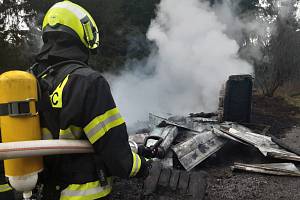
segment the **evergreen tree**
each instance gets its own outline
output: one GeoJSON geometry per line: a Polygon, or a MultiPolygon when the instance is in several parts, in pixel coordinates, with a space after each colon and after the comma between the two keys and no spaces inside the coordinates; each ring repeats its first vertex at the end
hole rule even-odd
{"type": "Polygon", "coordinates": [[[22,66],[26,65],[30,62],[23,62],[26,60],[26,56],[24,53],[25,47],[24,43],[29,30],[28,28],[29,22],[32,19],[33,15],[32,9],[28,1],[24,0],[20,1],[8,0],[3,0],[0,4],[1,4],[0,9],[0,72],[4,71],[8,68],[19,68],[23,69],[22,66]]]}

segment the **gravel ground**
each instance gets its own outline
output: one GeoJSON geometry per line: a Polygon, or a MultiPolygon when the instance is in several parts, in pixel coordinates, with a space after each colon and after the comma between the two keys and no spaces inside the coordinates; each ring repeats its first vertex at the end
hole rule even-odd
{"type": "Polygon", "coordinates": [[[300,178],[290,177],[280,177],[257,174],[245,172],[240,172],[242,173],[235,172],[229,176],[216,177],[213,170],[209,172],[211,176],[210,175],[209,185],[205,199],[206,200],[215,200],[219,199],[234,200],[238,199],[251,200],[291,200],[300,200],[300,178]]]}

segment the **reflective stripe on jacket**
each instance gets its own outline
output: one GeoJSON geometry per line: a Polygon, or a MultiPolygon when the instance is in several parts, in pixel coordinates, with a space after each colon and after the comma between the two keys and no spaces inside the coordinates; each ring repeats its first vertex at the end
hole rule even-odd
{"type": "Polygon", "coordinates": [[[141,167],[141,159],[139,155],[133,152],[132,153],[133,159],[133,163],[130,175],[130,177],[132,177],[136,176],[136,175],[139,171],[141,167]]]}
{"type": "Polygon", "coordinates": [[[119,112],[119,110],[118,108],[115,108],[108,110],[103,114],[98,116],[92,120],[89,124],[85,126],[84,130],[90,142],[93,144],[102,137],[110,130],[120,125],[125,123],[125,122],[119,112]]]}
{"type": "Polygon", "coordinates": [[[12,188],[8,185],[10,184],[0,184],[0,192],[6,192],[12,190],[12,188]]]}
{"type": "Polygon", "coordinates": [[[111,178],[109,178],[108,185],[107,185],[103,187],[101,186],[99,181],[92,182],[84,184],[72,184],[70,185],[61,192],[61,195],[60,200],[89,200],[101,198],[106,196],[110,193],[112,189],[111,182],[111,178]]]}

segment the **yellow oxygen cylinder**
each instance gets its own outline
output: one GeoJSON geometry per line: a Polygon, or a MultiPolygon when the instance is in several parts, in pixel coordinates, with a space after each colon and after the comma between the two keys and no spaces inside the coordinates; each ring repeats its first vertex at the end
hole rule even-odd
{"type": "MultiPolygon", "coordinates": [[[[38,99],[37,88],[37,80],[32,74],[22,71],[10,71],[0,75],[0,104],[7,104],[8,108],[8,114],[1,117],[1,134],[3,143],[19,141],[40,140],[41,136],[39,117],[36,107],[36,103],[38,99]]],[[[43,164],[42,157],[32,157],[26,158],[5,160],[4,162],[5,174],[9,181],[12,187],[18,191],[22,191],[25,199],[30,198],[31,192],[34,188],[37,182],[38,174],[43,168],[43,164]]]]}

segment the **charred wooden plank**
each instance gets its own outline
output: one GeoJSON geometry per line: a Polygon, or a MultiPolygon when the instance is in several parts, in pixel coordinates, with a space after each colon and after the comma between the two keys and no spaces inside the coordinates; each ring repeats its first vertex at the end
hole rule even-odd
{"type": "Polygon", "coordinates": [[[161,165],[161,163],[157,162],[153,162],[152,166],[152,170],[151,168],[149,175],[145,180],[144,182],[143,193],[145,195],[149,195],[155,192],[157,188],[158,183],[162,168],[161,165]]]}
{"type": "Polygon", "coordinates": [[[170,185],[169,184],[171,173],[171,169],[162,169],[158,183],[158,185],[164,188],[166,188],[170,185]]]}
{"type": "Polygon", "coordinates": [[[181,170],[178,184],[178,188],[179,192],[185,194],[187,192],[189,183],[190,175],[190,173],[185,171],[182,171],[181,170]]]}
{"type": "Polygon", "coordinates": [[[180,175],[180,171],[178,170],[172,170],[172,173],[170,178],[170,182],[169,186],[170,184],[170,189],[174,191],[176,191],[180,175]]]}
{"type": "Polygon", "coordinates": [[[252,172],[268,174],[275,175],[294,176],[300,177],[300,172],[293,163],[280,163],[260,164],[251,164],[235,163],[232,167],[233,170],[237,170],[235,169],[242,170],[252,172]]]}
{"type": "Polygon", "coordinates": [[[203,171],[198,171],[200,172],[195,172],[191,173],[190,178],[189,184],[188,193],[191,197],[190,199],[195,200],[201,200],[204,198],[207,187],[207,177],[208,177],[207,173],[203,171]]]}

